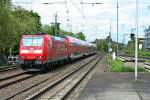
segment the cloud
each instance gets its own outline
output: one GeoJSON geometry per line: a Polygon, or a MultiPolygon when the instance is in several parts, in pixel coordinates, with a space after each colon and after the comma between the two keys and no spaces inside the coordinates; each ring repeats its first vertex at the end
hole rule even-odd
{"type": "MultiPolygon", "coordinates": [[[[61,24],[61,28],[62,27],[67,30],[66,23],[67,25],[67,15],[68,17],[69,15],[70,22],[68,23],[72,24],[74,32],[82,30],[82,25],[84,25],[84,33],[86,34],[87,38],[88,41],[92,41],[97,38],[104,38],[109,34],[105,34],[110,31],[110,22],[112,26],[112,34],[115,41],[116,39],[116,20],[117,16],[116,1],[110,0],[91,0],[82,0],[84,2],[101,2],[104,4],[96,5],[81,5],[81,0],[71,0],[67,0],[67,5],[63,4],[56,4],[50,5],[52,4],[46,5],[45,5],[41,3],[48,2],[64,2],[65,0],[16,0],[12,0],[14,5],[20,5],[27,9],[31,10],[31,9],[35,11],[40,14],[42,23],[44,24],[48,24],[54,21],[54,15],[57,11],[58,15],[58,20],[61,24]],[[14,2],[24,2],[29,2],[29,4],[17,3],[14,2]],[[69,10],[68,16],[66,10],[69,10]]],[[[119,14],[119,36],[121,36],[125,33],[130,33],[132,28],[136,27],[135,26],[135,13],[136,15],[135,8],[135,4],[136,3],[131,0],[118,0],[119,2],[119,10],[118,8],[119,14]]],[[[149,17],[150,15],[150,11],[147,6],[149,6],[142,2],[148,2],[148,0],[143,0],[145,1],[139,1],[139,30],[141,33],[141,37],[144,33],[143,32],[143,28],[144,26],[148,26],[150,21],[149,17]]]]}

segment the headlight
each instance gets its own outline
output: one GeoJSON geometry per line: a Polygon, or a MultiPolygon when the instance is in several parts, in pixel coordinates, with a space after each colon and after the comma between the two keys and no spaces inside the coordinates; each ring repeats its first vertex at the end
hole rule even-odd
{"type": "Polygon", "coordinates": [[[39,61],[42,57],[43,56],[38,56],[37,58],[39,61]]]}
{"type": "Polygon", "coordinates": [[[22,60],[24,57],[25,56],[21,56],[22,60]]]}
{"type": "Polygon", "coordinates": [[[24,56],[18,56],[20,57],[17,59],[22,60],[26,57],[24,56]]]}

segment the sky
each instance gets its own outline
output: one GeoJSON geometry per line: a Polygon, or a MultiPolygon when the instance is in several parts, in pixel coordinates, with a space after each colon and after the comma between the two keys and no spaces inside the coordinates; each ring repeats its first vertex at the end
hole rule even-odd
{"type": "MultiPolygon", "coordinates": [[[[103,39],[107,37],[109,32],[111,31],[111,35],[113,40],[116,41],[117,39],[117,10],[116,6],[117,0],[12,0],[14,6],[21,6],[26,9],[29,10],[33,10],[33,11],[38,13],[41,17],[41,21],[43,25],[45,24],[49,24],[55,21],[54,16],[57,12],[58,18],[58,22],[61,23],[60,26],[62,29],[76,33],[80,31],[82,31],[86,37],[86,40],[90,42],[94,41],[96,39],[103,39]],[[100,3],[102,4],[93,4],[90,3],[100,3]],[[45,3],[50,3],[48,4],[43,4],[45,3]],[[83,2],[83,4],[80,3],[83,2]],[[69,19],[69,21],[66,20],[69,19]]],[[[129,39],[130,41],[130,37],[131,36],[127,35],[131,33],[131,31],[135,33],[136,9],[136,0],[118,0],[118,32],[119,42],[124,43],[124,36],[126,44],[129,39]]],[[[148,0],[137,0],[139,1],[138,12],[139,13],[138,18],[138,24],[139,22],[138,31],[139,29],[138,37],[144,37],[144,29],[148,27],[150,24],[150,1],[148,0]]]]}

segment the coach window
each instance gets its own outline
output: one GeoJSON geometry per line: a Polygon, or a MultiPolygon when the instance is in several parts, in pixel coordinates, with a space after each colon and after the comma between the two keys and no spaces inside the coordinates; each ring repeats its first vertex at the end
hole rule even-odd
{"type": "Polygon", "coordinates": [[[50,42],[50,39],[48,44],[50,49],[51,45],[51,41],[50,42]]]}

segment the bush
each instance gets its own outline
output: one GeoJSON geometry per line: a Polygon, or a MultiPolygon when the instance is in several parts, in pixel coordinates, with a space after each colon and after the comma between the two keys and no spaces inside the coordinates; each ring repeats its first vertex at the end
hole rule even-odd
{"type": "Polygon", "coordinates": [[[150,57],[150,52],[146,52],[142,50],[141,49],[138,53],[139,56],[142,57],[150,57]]]}
{"type": "MultiPolygon", "coordinates": [[[[143,50],[138,50],[138,57],[142,57],[143,59],[143,57],[150,58],[150,52],[147,52],[143,50]]],[[[132,51],[127,49],[128,50],[124,50],[125,54],[125,55],[130,56],[135,56],[135,55],[133,51],[132,49],[132,51]]]]}
{"type": "Polygon", "coordinates": [[[117,59],[112,61],[110,70],[114,72],[121,72],[122,70],[123,62],[121,60],[117,59]]]}
{"type": "MultiPolygon", "coordinates": [[[[121,60],[117,59],[115,61],[114,59],[111,63],[111,66],[110,71],[115,72],[133,72],[136,70],[132,67],[127,67],[123,66],[123,62],[121,60]]],[[[144,72],[146,70],[142,67],[138,67],[138,71],[140,72],[144,72]]]]}

